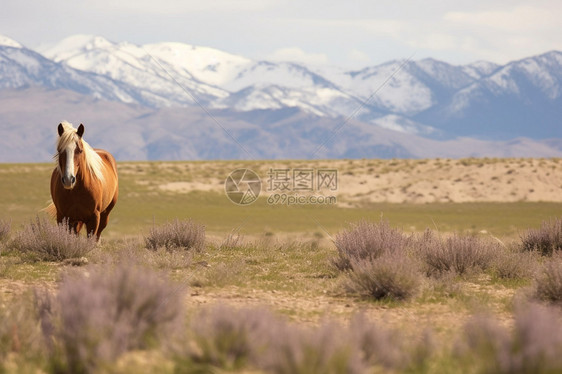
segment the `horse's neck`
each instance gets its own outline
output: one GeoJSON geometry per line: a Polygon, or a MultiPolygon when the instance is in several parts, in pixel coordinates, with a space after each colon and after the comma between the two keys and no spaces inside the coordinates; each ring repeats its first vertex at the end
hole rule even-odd
{"type": "Polygon", "coordinates": [[[86,188],[87,187],[91,186],[94,182],[98,181],[93,174],[90,169],[86,162],[85,158],[82,158],[79,163],[78,168],[78,173],[80,178],[77,178],[78,181],[82,181],[82,182],[86,188]]]}

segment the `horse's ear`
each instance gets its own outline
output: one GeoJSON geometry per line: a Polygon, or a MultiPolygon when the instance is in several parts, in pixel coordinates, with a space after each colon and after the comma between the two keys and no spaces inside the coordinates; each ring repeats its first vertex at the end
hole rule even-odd
{"type": "Polygon", "coordinates": [[[84,132],[84,125],[82,124],[80,124],[77,130],[77,134],[81,139],[84,132]]]}
{"type": "Polygon", "coordinates": [[[58,132],[59,136],[63,136],[62,135],[64,132],[64,128],[61,122],[58,126],[58,132]]]}

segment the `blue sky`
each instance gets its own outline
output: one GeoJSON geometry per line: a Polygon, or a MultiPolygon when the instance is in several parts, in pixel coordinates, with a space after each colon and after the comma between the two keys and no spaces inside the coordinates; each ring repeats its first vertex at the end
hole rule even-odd
{"type": "Polygon", "coordinates": [[[457,1],[427,0],[422,2],[397,0],[389,1],[249,0],[233,1],[221,0],[191,1],[169,0],[106,0],[48,1],[2,0],[0,17],[0,33],[33,48],[52,43],[72,34],[89,34],[100,35],[117,42],[124,41],[140,44],[167,41],[174,41],[212,47],[256,59],[286,60],[335,65],[356,68],[414,55],[415,60],[431,57],[456,64],[485,60],[502,63],[555,49],[562,50],[562,1],[457,1]]]}

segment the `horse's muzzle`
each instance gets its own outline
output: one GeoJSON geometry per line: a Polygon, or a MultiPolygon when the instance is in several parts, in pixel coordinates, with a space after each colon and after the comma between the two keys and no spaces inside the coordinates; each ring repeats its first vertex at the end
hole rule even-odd
{"type": "Polygon", "coordinates": [[[74,186],[76,182],[76,177],[71,175],[70,177],[64,176],[62,176],[62,183],[64,188],[68,189],[72,189],[74,186]]]}

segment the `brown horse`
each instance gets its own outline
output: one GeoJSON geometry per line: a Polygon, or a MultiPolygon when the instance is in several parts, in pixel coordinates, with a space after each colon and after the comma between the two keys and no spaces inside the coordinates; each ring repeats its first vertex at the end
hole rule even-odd
{"type": "Polygon", "coordinates": [[[118,180],[116,163],[113,157],[109,152],[99,149],[94,149],[82,139],[85,127],[81,123],[77,130],[69,122],[63,122],[58,125],[57,153],[54,157],[57,165],[52,174],[51,181],[51,194],[53,203],[46,209],[54,214],[59,224],[66,220],[71,230],[78,234],[85,223],[88,236],[95,235],[97,241],[108,222],[109,214],[115,205],[118,197],[118,180]]]}

